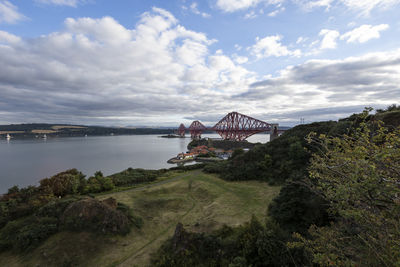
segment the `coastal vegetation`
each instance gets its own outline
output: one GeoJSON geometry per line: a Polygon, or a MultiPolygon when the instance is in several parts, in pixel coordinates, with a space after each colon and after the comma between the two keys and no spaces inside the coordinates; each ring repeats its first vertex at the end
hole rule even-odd
{"type": "Polygon", "coordinates": [[[109,200],[103,203],[90,198],[90,193],[98,193],[112,190],[118,186],[130,186],[153,181],[166,171],[162,170],[156,171],[130,168],[105,178],[101,172],[97,172],[87,180],[83,174],[75,169],[69,170],[41,180],[39,186],[31,186],[20,189],[16,186],[9,189],[7,193],[0,198],[0,251],[12,249],[23,251],[35,248],[52,235],[60,231],[67,230],[84,231],[88,230],[104,233],[112,233],[125,234],[129,232],[132,224],[140,228],[143,220],[134,214],[128,206],[109,200]]]}
{"type": "Polygon", "coordinates": [[[399,211],[400,179],[400,111],[392,106],[374,115],[370,114],[371,109],[336,122],[317,123],[298,126],[288,131],[279,138],[265,145],[258,146],[246,153],[240,153],[223,163],[216,163],[205,167],[204,171],[218,173],[224,180],[259,180],[274,184],[282,184],[282,188],[278,196],[270,203],[268,211],[269,218],[262,224],[253,219],[250,223],[240,227],[202,235],[187,232],[178,225],[175,235],[161,246],[153,260],[154,265],[161,266],[175,265],[180,266],[332,266],[398,266],[400,261],[399,211]],[[202,249],[194,249],[197,245],[202,249]]]}
{"type": "Polygon", "coordinates": [[[320,122],[297,126],[287,131],[280,137],[266,144],[257,144],[247,152],[237,148],[228,161],[182,166],[154,171],[130,168],[106,178],[100,171],[87,178],[75,169],[60,173],[48,179],[43,179],[38,187],[12,188],[0,199],[0,265],[17,266],[35,265],[66,266],[276,266],[398,266],[400,262],[399,224],[400,210],[400,108],[395,105],[371,115],[371,108],[338,121],[320,122]]]}
{"type": "MultiPolygon", "coordinates": [[[[95,195],[95,200],[101,202],[110,198],[130,209],[135,216],[143,220],[140,228],[131,225],[129,233],[125,234],[103,233],[91,228],[65,229],[53,233],[31,248],[22,252],[18,249],[10,248],[0,253],[0,266],[33,266],[37,265],[54,266],[116,266],[120,265],[133,266],[145,266],[149,264],[151,256],[165,240],[174,234],[175,227],[180,221],[189,232],[210,233],[219,229],[225,225],[229,227],[236,227],[249,221],[253,215],[260,221],[264,220],[266,205],[279,193],[280,187],[276,186],[272,187],[265,183],[257,181],[239,182],[229,182],[222,180],[211,174],[205,174],[198,170],[189,170],[185,171],[176,169],[163,174],[153,182],[128,188],[121,191],[115,190],[95,195]]],[[[50,204],[52,212],[47,211],[51,216],[65,212],[65,207],[77,202],[78,198],[69,200],[64,197],[56,200],[58,205],[50,204]]],[[[74,208],[76,214],[81,210],[74,208]]]]}

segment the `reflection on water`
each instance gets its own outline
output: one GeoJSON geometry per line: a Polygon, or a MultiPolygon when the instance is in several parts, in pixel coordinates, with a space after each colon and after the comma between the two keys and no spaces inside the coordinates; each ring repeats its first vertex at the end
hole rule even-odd
{"type": "MultiPolygon", "coordinates": [[[[156,135],[132,135],[130,136],[109,136],[56,138],[38,139],[30,140],[0,139],[0,193],[6,192],[8,188],[14,185],[24,186],[37,184],[39,180],[70,168],[76,168],[86,175],[93,175],[95,171],[101,170],[106,175],[121,171],[129,167],[137,168],[156,169],[173,167],[173,165],[166,163],[167,160],[181,152],[185,152],[191,138],[160,138],[156,135]]],[[[260,142],[265,143],[270,139],[268,134],[258,134],[249,138],[249,142],[260,142]]],[[[202,137],[218,138],[218,134],[209,134],[202,137]]]]}

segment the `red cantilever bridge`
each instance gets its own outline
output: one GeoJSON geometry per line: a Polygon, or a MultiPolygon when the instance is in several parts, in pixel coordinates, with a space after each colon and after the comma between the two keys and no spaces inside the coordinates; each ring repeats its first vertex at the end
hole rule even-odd
{"type": "MultiPolygon", "coordinates": [[[[275,135],[279,134],[278,133],[278,124],[270,124],[268,123],[237,112],[232,112],[228,114],[212,127],[210,128],[205,127],[201,122],[197,121],[193,121],[188,129],[193,139],[197,139],[201,137],[202,132],[212,130],[210,131],[215,131],[225,140],[241,141],[257,133],[266,132],[270,132],[275,135]]],[[[182,123],[178,129],[178,134],[183,137],[185,134],[186,128],[182,123]]]]}

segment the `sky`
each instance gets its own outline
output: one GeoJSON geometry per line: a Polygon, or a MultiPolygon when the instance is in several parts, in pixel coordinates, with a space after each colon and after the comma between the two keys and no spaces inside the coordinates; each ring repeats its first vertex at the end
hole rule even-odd
{"type": "Polygon", "coordinates": [[[338,119],[362,111],[364,107],[382,108],[400,102],[400,0],[195,0],[14,0],[0,0],[0,124],[19,123],[61,123],[114,126],[178,126],[182,122],[188,127],[193,120],[199,120],[210,127],[229,112],[236,111],[267,122],[288,126],[299,124],[302,117],[307,122],[338,119]]]}

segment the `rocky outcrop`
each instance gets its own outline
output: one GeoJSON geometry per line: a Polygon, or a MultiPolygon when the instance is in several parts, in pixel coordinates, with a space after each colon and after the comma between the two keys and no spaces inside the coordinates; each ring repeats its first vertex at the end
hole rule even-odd
{"type": "Polygon", "coordinates": [[[87,230],[105,233],[117,233],[124,234],[129,232],[131,223],[128,217],[122,212],[117,209],[117,203],[115,199],[111,198],[101,201],[91,198],[87,198],[70,204],[65,210],[61,219],[62,224],[66,229],[73,230],[80,230],[78,231],[87,230]]]}

